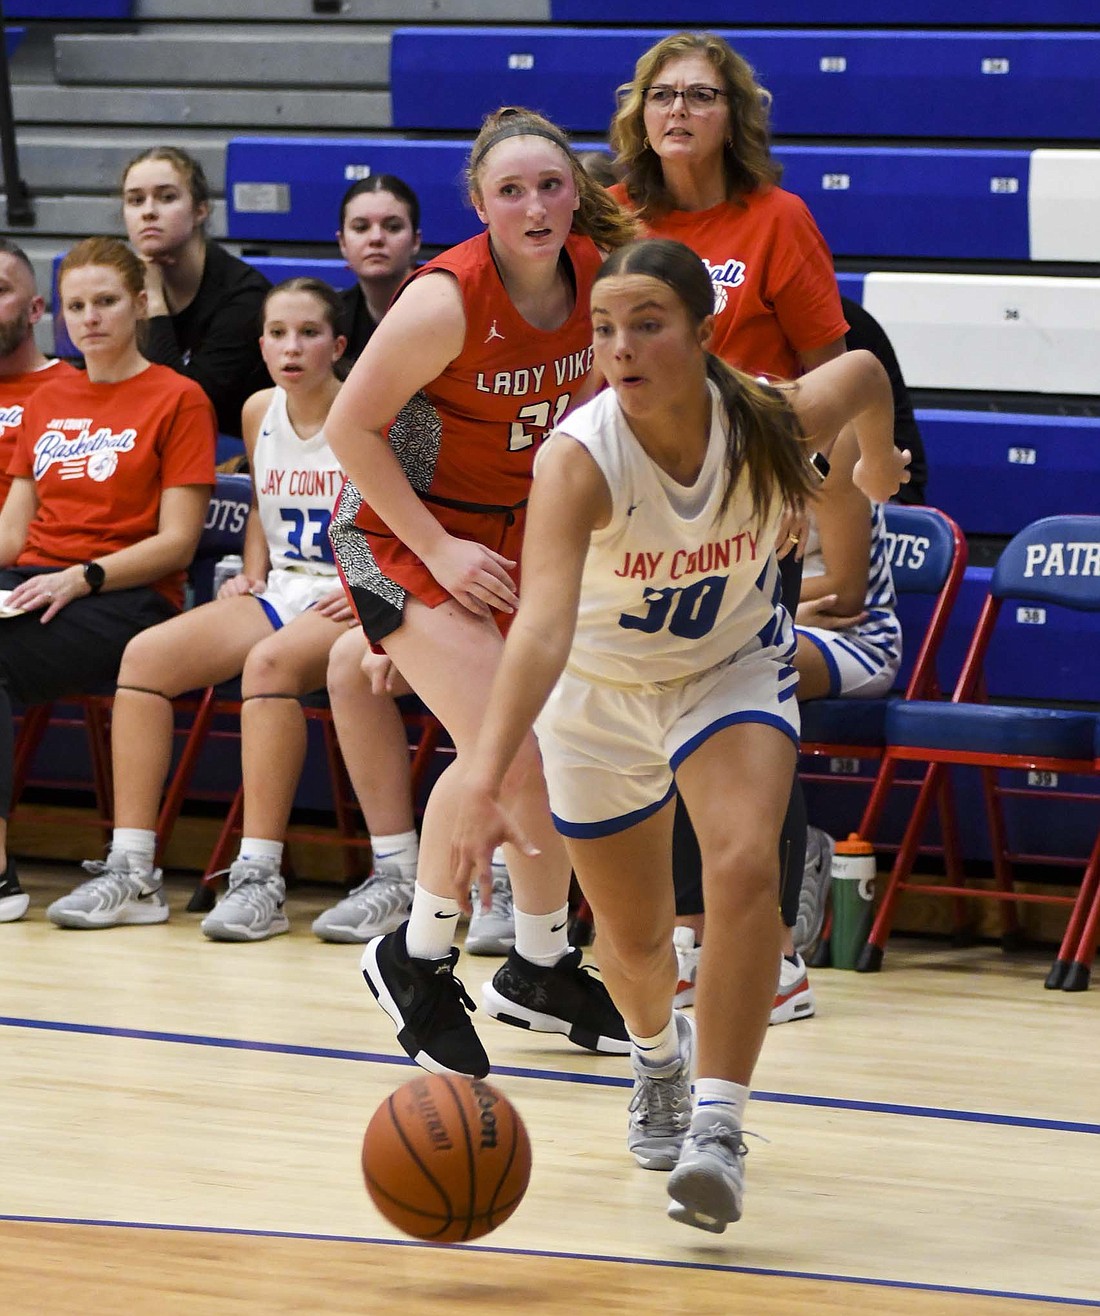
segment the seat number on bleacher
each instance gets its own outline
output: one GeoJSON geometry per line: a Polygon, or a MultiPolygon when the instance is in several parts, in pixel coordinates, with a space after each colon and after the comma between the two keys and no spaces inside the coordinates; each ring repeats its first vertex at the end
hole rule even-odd
{"type": "Polygon", "coordinates": [[[981,73],[985,75],[1007,75],[1010,71],[1010,61],[1006,58],[983,58],[981,61],[981,73]]]}
{"type": "Polygon", "coordinates": [[[1020,189],[1020,183],[1018,177],[1008,176],[993,176],[990,180],[990,193],[995,194],[1017,194],[1020,189]]]}
{"type": "Polygon", "coordinates": [[[508,56],[508,69],[513,70],[528,71],[534,68],[535,62],[534,55],[529,53],[513,53],[508,56]]]}
{"type": "Polygon", "coordinates": [[[1032,787],[1043,787],[1056,788],[1059,783],[1059,776],[1057,772],[1038,770],[1030,770],[1027,775],[1027,784],[1032,787]]]}
{"type": "Polygon", "coordinates": [[[822,180],[822,186],[823,190],[848,190],[850,186],[850,175],[843,173],[828,173],[823,175],[822,180]]]}
{"type": "Polygon", "coordinates": [[[1016,620],[1018,624],[1027,625],[1044,625],[1046,621],[1046,608],[1021,606],[1016,609],[1016,620]]]}
{"type": "Polygon", "coordinates": [[[833,56],[831,57],[822,57],[819,62],[819,68],[822,73],[842,73],[846,72],[847,64],[846,56],[833,56]]]}
{"type": "Polygon", "coordinates": [[[1008,464],[1035,465],[1037,454],[1035,448],[1025,447],[1010,447],[1008,450],[1008,464]]]}
{"type": "Polygon", "coordinates": [[[853,758],[831,757],[829,761],[829,772],[834,775],[858,775],[860,768],[860,760],[853,758]]]}

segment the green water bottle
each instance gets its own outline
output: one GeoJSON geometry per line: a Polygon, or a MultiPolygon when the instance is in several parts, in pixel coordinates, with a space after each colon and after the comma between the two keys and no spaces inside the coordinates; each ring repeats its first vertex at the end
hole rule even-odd
{"type": "Polygon", "coordinates": [[[834,968],[854,970],[872,925],[876,863],[872,845],[854,833],[848,839],[837,842],[832,862],[831,877],[832,926],[830,940],[831,961],[834,968]]]}

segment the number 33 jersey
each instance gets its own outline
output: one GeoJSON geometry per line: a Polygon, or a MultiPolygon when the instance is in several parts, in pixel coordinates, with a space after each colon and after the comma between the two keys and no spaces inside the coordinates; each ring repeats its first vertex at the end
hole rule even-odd
{"type": "Polygon", "coordinates": [[[718,665],[757,642],[762,649],[794,643],[790,618],[781,605],[778,567],[773,549],[782,507],[776,499],[759,521],[754,517],[746,474],[741,475],[724,512],[721,508],[727,480],[725,410],[717,390],[710,384],[712,416],[708,447],[699,475],[691,486],[680,485],[655,464],[634,437],[613,393],[608,389],[568,418],[561,430],[583,445],[601,469],[610,491],[613,512],[607,526],[592,533],[583,573],[577,627],[567,668],[576,675],[599,682],[629,686],[681,681],[718,665]]]}
{"type": "Polygon", "coordinates": [[[308,440],[299,437],[289,420],[285,390],[277,386],[256,438],[252,461],[252,475],[261,524],[268,545],[272,570],[301,571],[335,577],[336,571],[328,532],[332,509],[344,479],[342,472],[322,430],[308,440]]]}

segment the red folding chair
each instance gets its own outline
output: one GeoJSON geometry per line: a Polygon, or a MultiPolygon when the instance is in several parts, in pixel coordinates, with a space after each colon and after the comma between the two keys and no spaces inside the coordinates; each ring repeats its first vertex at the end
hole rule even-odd
{"type": "MultiPolygon", "coordinates": [[[[1004,770],[1050,772],[1070,776],[1097,776],[1097,713],[1087,710],[988,703],[984,668],[1004,602],[1010,598],[1041,609],[1059,608],[1100,612],[1100,516],[1057,516],[1035,522],[1013,537],[999,560],[950,702],[923,700],[897,702],[887,711],[884,774],[903,762],[924,764],[917,800],[897,854],[888,885],[857,967],[863,972],[879,970],[899,897],[905,890],[961,900],[985,899],[1000,902],[1005,945],[1015,945],[1021,937],[1018,906],[1027,903],[1071,906],[1070,922],[1046,986],[1084,990],[1095,947],[1098,857],[1095,845],[1077,896],[1017,890],[1013,864],[1020,862],[1077,865],[1080,861],[1061,855],[1020,854],[1010,846],[1002,802],[1003,795],[1051,798],[1052,791],[1001,783],[1004,770]],[[976,766],[981,772],[992,852],[994,883],[992,889],[978,889],[956,878],[946,883],[912,880],[912,870],[929,813],[955,765],[976,766]]],[[[1088,805],[1096,819],[1098,796],[1069,788],[1058,791],[1059,799],[1088,805]]]]}
{"type": "MultiPolygon", "coordinates": [[[[868,794],[857,830],[860,837],[873,837],[893,787],[915,788],[919,783],[895,777],[894,765],[885,763],[887,710],[895,701],[938,698],[937,658],[968,563],[966,542],[957,524],[948,515],[932,507],[890,504],[885,507],[889,557],[903,633],[903,660],[893,692],[881,699],[822,698],[805,702],[800,709],[802,724],[800,753],[807,758],[845,767],[870,762],[878,765],[873,772],[828,772],[803,764],[800,774],[804,782],[863,787],[868,794]]],[[[946,789],[940,797],[944,852],[949,871],[959,873],[961,863],[953,801],[946,789]]],[[[815,963],[828,965],[828,917],[815,963]]]]}

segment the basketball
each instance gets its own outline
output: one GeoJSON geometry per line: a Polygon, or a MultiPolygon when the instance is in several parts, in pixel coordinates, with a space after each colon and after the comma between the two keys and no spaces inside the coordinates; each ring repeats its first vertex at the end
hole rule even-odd
{"type": "Polygon", "coordinates": [[[383,1216],[400,1231],[422,1240],[443,1243],[471,1241],[490,1233],[512,1215],[527,1190],[531,1167],[531,1145],[521,1117],[506,1097],[489,1083],[458,1076],[422,1074],[401,1086],[378,1107],[365,1132],[362,1147],[362,1169],[368,1193],[383,1216]]]}

